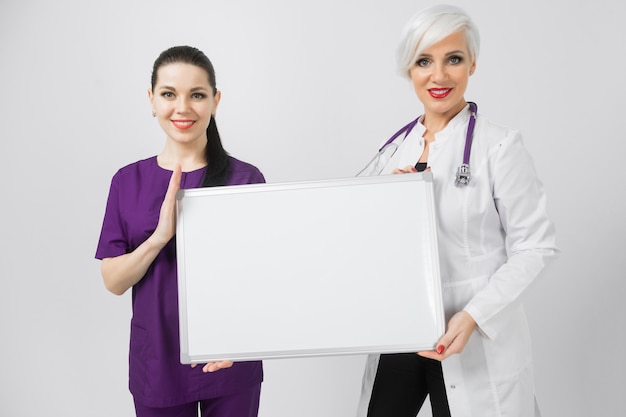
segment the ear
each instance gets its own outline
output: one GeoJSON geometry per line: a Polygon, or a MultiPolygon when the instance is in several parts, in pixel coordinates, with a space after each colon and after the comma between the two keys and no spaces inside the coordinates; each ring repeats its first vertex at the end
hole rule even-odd
{"type": "Polygon", "coordinates": [[[476,60],[474,59],[470,68],[469,74],[471,77],[474,73],[476,69],[476,60]]]}
{"type": "Polygon", "coordinates": [[[219,103],[221,99],[221,91],[218,90],[214,96],[214,106],[212,111],[212,115],[215,116],[219,103]]]}
{"type": "Polygon", "coordinates": [[[152,90],[149,88],[147,91],[148,96],[152,109],[153,114],[154,112],[154,96],[152,90]]]}

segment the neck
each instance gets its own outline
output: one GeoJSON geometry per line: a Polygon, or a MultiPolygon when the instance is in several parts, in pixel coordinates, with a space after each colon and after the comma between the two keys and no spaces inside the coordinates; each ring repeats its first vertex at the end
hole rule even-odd
{"type": "Polygon", "coordinates": [[[187,172],[202,168],[207,165],[207,162],[204,153],[206,142],[202,144],[201,147],[194,144],[181,144],[167,139],[165,146],[161,152],[157,157],[157,160],[160,166],[167,169],[173,170],[178,163],[181,167],[183,172],[187,172]]]}
{"type": "Polygon", "coordinates": [[[436,113],[425,111],[424,117],[422,123],[426,128],[430,132],[434,134],[439,132],[445,128],[449,122],[451,120],[461,111],[464,109],[467,103],[463,101],[456,106],[448,111],[444,113],[436,113]]]}

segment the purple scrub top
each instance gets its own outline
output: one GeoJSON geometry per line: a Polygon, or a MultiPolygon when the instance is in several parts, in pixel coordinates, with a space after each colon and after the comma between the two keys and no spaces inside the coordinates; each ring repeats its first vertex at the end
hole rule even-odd
{"type": "MultiPolygon", "coordinates": [[[[260,383],[263,378],[261,361],[235,363],[232,368],[204,374],[200,366],[180,365],[176,250],[174,238],[160,252],[142,280],[132,287],[132,306],[133,314],[131,322],[129,364],[129,388],[136,400],[147,407],[167,407],[232,394],[249,388],[260,383]]],[[[119,256],[133,251],[153,233],[157,225],[161,205],[167,189],[172,171],[161,168],[154,156],[122,168],[113,176],[101,233],[95,257],[99,259],[119,256]]],[[[265,182],[263,175],[256,167],[231,157],[230,162],[228,185],[252,184],[265,182]]],[[[182,173],[181,188],[195,188],[200,186],[205,170],[201,169],[182,173]]],[[[207,294],[208,303],[212,294],[207,294]]]]}

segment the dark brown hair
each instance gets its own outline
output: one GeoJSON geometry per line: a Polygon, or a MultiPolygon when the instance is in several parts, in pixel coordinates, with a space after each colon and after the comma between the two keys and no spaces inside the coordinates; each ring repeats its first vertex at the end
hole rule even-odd
{"type": "MultiPolygon", "coordinates": [[[[206,187],[224,185],[228,182],[228,171],[230,160],[229,155],[222,146],[221,139],[216,124],[214,116],[212,115],[206,132],[207,136],[207,144],[205,150],[205,158],[207,162],[207,166],[201,187],[206,187]]],[[[182,63],[194,65],[205,70],[208,76],[209,82],[213,90],[213,95],[217,94],[215,71],[211,62],[207,56],[197,48],[189,46],[176,46],[163,51],[155,61],[153,67],[151,78],[151,87],[153,91],[157,81],[157,72],[162,66],[175,63],[182,63]]]]}

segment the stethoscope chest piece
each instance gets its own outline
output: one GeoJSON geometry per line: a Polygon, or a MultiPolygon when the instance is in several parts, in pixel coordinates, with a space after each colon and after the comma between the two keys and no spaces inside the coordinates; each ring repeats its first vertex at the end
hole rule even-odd
{"type": "Polygon", "coordinates": [[[463,163],[458,168],[456,174],[455,185],[459,186],[463,185],[467,185],[469,183],[471,176],[469,164],[463,163]]]}

